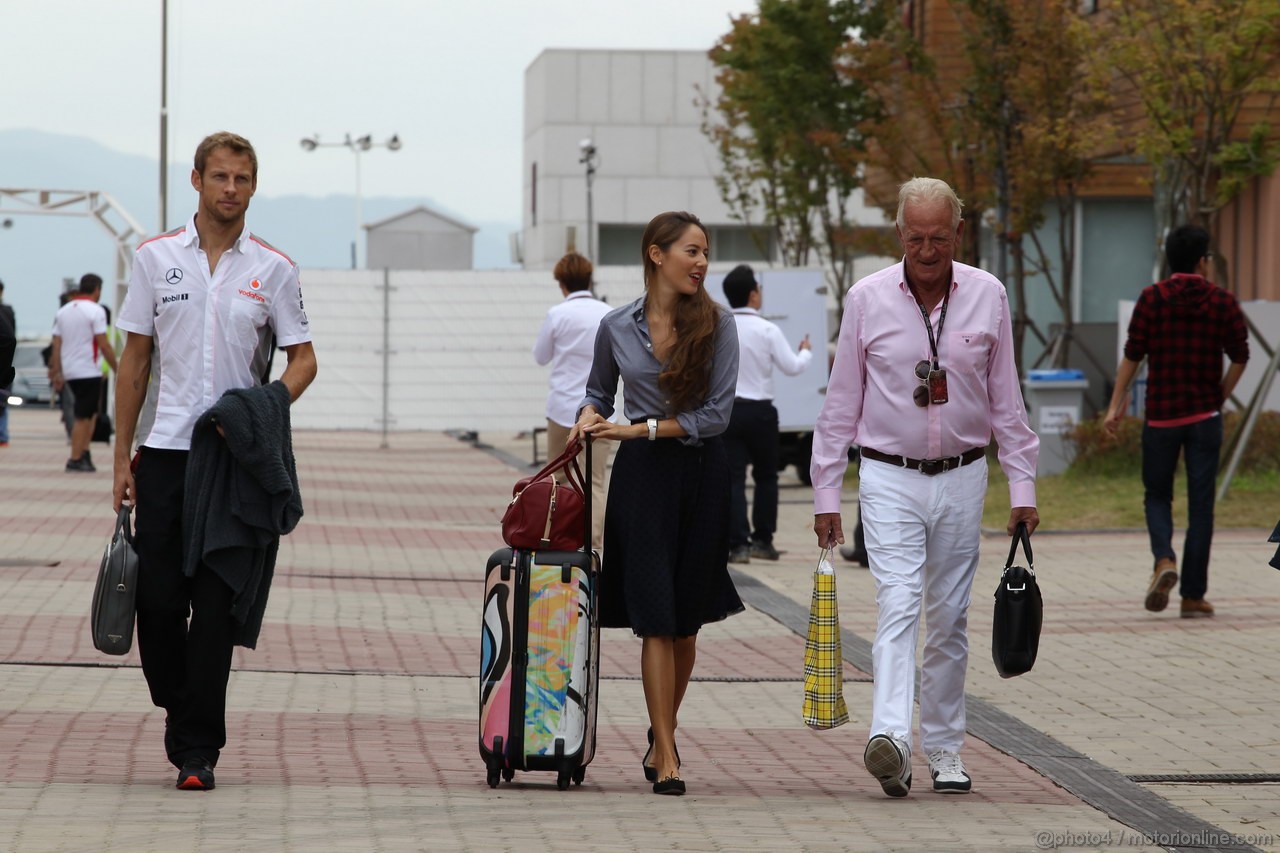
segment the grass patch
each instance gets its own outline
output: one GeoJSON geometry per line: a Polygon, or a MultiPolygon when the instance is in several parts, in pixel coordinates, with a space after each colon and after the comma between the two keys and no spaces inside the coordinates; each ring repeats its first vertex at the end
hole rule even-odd
{"type": "MultiPolygon", "coordinates": [[[[1141,475],[1136,471],[1130,474],[1087,474],[1070,471],[1037,479],[1037,502],[1043,530],[1145,529],[1141,475]]],[[[1244,528],[1274,528],[1280,508],[1280,475],[1275,471],[1236,473],[1226,498],[1215,505],[1215,529],[1244,528]]],[[[1000,529],[1007,524],[1010,509],[1007,480],[997,463],[991,462],[983,526],[1000,529]]],[[[1180,470],[1174,485],[1173,517],[1176,531],[1186,530],[1186,481],[1180,470]]]]}
{"type": "MultiPolygon", "coordinates": [[[[1089,473],[1070,469],[1062,474],[1037,478],[1037,499],[1042,531],[1145,529],[1141,476],[1135,461],[1128,472],[1089,473]]],[[[1218,502],[1215,509],[1215,529],[1247,528],[1271,530],[1276,524],[1280,506],[1280,471],[1237,471],[1226,499],[1218,502]]],[[[1001,530],[1007,525],[1010,508],[1007,480],[998,462],[989,460],[989,482],[983,516],[983,527],[1001,530]]],[[[1186,481],[1180,468],[1174,484],[1173,516],[1176,536],[1186,528],[1186,481]]],[[[856,496],[857,483],[856,466],[851,464],[845,492],[850,499],[856,496]]]]}

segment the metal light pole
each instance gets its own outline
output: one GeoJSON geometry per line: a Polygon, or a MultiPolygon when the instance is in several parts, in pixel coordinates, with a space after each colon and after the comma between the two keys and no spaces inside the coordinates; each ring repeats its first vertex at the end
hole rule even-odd
{"type": "Polygon", "coordinates": [[[581,156],[578,163],[585,164],[586,192],[586,210],[587,256],[593,263],[595,262],[594,247],[593,198],[592,186],[598,160],[598,152],[591,138],[584,138],[579,144],[581,156]]]}
{"type": "Polygon", "coordinates": [[[168,112],[167,107],[167,34],[168,4],[167,0],[162,0],[161,90],[159,144],[160,148],[159,167],[159,214],[158,233],[164,233],[167,227],[168,112]]]}
{"type": "Polygon", "coordinates": [[[362,219],[361,154],[375,147],[384,147],[393,152],[403,147],[400,138],[394,134],[385,142],[374,143],[370,134],[354,138],[347,132],[342,142],[321,142],[318,134],[303,138],[300,142],[302,148],[309,152],[321,147],[347,147],[353,152],[355,159],[355,230],[352,245],[352,269],[360,268],[360,261],[358,251],[362,219]]]}

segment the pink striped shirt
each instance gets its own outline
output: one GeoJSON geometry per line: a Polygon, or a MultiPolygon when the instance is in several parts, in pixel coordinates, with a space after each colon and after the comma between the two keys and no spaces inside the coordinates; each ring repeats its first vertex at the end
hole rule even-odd
{"type": "MultiPolygon", "coordinates": [[[[1035,506],[1035,477],[1040,441],[1029,425],[1013,355],[1010,314],[1005,288],[995,277],[978,268],[956,263],[945,323],[938,343],[939,365],[947,370],[949,403],[919,408],[911,398],[917,384],[914,364],[930,357],[929,341],[920,308],[905,283],[902,262],[856,282],[848,294],[826,398],[814,431],[812,469],[815,514],[839,512],[848,448],[854,444],[886,453],[924,459],[954,456],[974,447],[986,447],[994,434],[999,444],[999,461],[1008,478],[1012,506],[1035,506]]],[[[941,300],[930,315],[936,333],[942,309],[941,300]]]]}

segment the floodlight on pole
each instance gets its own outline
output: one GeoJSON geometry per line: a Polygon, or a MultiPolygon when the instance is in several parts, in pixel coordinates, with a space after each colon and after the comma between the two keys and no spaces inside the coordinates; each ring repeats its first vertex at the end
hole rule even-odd
{"type": "Polygon", "coordinates": [[[352,244],[352,269],[360,269],[360,261],[358,251],[362,221],[362,196],[360,155],[376,147],[383,147],[393,152],[401,149],[403,143],[395,133],[386,142],[374,142],[371,134],[353,138],[352,134],[346,133],[342,142],[322,142],[318,133],[301,139],[300,144],[304,151],[310,152],[322,147],[348,147],[354,155],[356,184],[355,191],[355,234],[352,244]]]}
{"type": "Polygon", "coordinates": [[[587,256],[594,264],[594,233],[593,210],[593,179],[599,159],[597,148],[591,138],[583,138],[579,144],[580,155],[579,163],[585,164],[586,194],[586,212],[587,256]]]}

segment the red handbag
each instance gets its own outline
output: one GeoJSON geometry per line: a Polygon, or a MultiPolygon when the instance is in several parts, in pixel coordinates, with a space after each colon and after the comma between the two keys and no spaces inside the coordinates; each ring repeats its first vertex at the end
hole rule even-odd
{"type": "Polygon", "coordinates": [[[577,550],[585,546],[586,538],[586,493],[583,474],[576,460],[582,446],[575,440],[567,445],[564,452],[536,474],[518,481],[513,490],[513,497],[502,518],[502,532],[504,541],[513,548],[528,550],[577,550]],[[554,474],[562,469],[565,475],[557,481],[554,474]]]}

